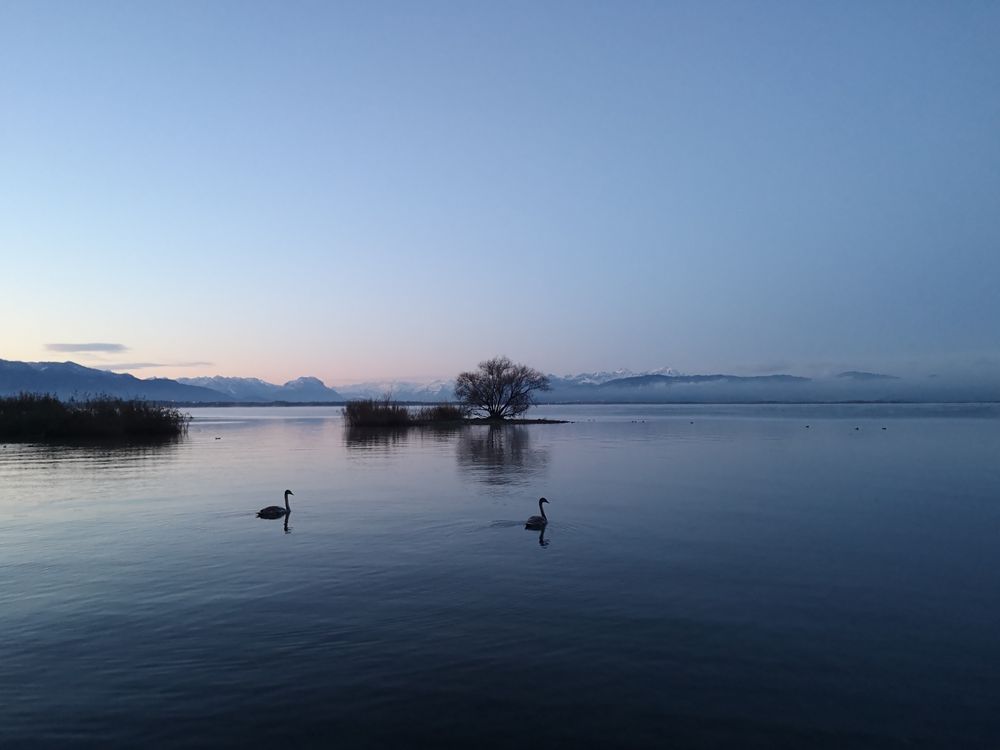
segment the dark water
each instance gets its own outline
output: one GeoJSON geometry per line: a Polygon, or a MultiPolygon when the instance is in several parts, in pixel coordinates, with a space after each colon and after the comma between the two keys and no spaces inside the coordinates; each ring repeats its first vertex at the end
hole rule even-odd
{"type": "Polygon", "coordinates": [[[534,747],[1000,747],[1000,410],[996,407],[552,407],[576,423],[373,436],[345,434],[336,409],[199,410],[188,439],[164,447],[58,448],[5,445],[0,456],[0,747],[534,747]],[[255,509],[279,502],[286,486],[295,492],[290,526],[254,518],[255,509]],[[551,522],[544,538],[520,525],[544,493],[551,522]]]}

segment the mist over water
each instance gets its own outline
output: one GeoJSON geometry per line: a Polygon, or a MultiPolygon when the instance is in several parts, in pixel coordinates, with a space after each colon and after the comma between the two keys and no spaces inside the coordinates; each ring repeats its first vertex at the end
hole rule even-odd
{"type": "Polygon", "coordinates": [[[577,747],[996,747],[1000,740],[1000,642],[996,571],[1000,565],[1000,407],[985,405],[695,406],[545,407],[536,415],[572,419],[572,424],[359,433],[345,430],[337,408],[196,409],[188,438],[158,447],[0,446],[0,632],[0,747],[204,747],[292,746],[577,747]],[[279,503],[286,487],[294,491],[290,523],[255,519],[256,509],[279,503]],[[545,535],[522,528],[542,494],[550,500],[545,535]]]}

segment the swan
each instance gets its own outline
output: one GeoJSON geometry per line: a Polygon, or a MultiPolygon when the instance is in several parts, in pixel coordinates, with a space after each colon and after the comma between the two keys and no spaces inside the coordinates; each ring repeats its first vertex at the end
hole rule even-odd
{"type": "Polygon", "coordinates": [[[535,515],[528,518],[525,524],[525,529],[543,529],[547,524],[547,518],[542,504],[550,502],[546,498],[542,497],[538,502],[539,508],[541,515],[535,515]]]}
{"type": "Polygon", "coordinates": [[[284,517],[290,514],[290,508],[288,499],[290,495],[294,495],[293,491],[285,489],[284,495],[285,507],[275,506],[269,506],[262,509],[257,513],[257,518],[274,519],[284,517]]]}

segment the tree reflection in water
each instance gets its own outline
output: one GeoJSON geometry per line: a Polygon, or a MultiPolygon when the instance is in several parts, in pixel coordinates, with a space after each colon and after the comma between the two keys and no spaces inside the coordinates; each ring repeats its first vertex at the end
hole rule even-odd
{"type": "Polygon", "coordinates": [[[459,467],[477,480],[489,485],[527,484],[546,470],[549,459],[548,449],[531,445],[530,428],[522,425],[491,425],[487,428],[475,427],[467,428],[460,434],[457,445],[457,460],[459,467]]]}
{"type": "Polygon", "coordinates": [[[344,439],[346,447],[350,450],[389,452],[403,448],[409,444],[429,441],[433,443],[446,443],[455,439],[456,434],[465,429],[461,427],[447,426],[422,425],[418,426],[364,428],[344,426],[344,439]]]}

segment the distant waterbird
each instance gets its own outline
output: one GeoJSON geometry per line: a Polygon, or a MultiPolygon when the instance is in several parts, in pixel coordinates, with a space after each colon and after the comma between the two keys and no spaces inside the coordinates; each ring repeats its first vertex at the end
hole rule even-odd
{"type": "Polygon", "coordinates": [[[547,524],[547,517],[544,510],[543,504],[550,502],[544,497],[541,497],[538,502],[540,514],[529,517],[525,523],[525,529],[535,529],[533,530],[543,529],[547,524]]]}
{"type": "Polygon", "coordinates": [[[275,506],[269,506],[262,509],[257,513],[257,518],[272,519],[276,519],[286,517],[290,514],[289,497],[294,495],[293,491],[285,489],[284,496],[285,507],[275,506]]]}

